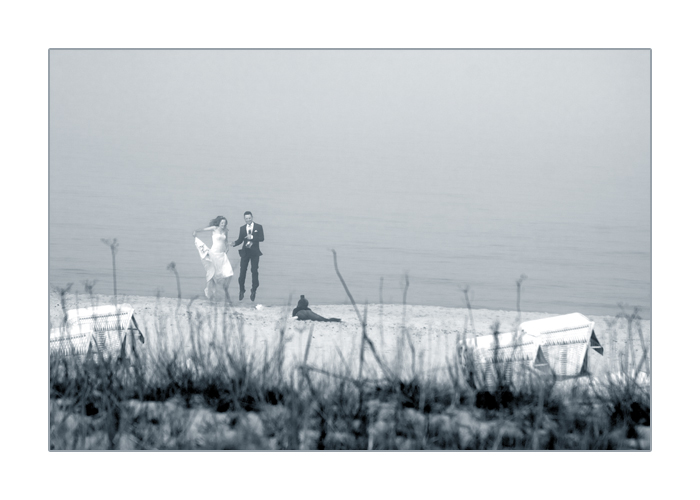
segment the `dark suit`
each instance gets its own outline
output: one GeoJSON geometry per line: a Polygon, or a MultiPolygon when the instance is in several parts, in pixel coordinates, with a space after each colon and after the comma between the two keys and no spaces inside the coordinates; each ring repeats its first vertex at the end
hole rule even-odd
{"type": "Polygon", "coordinates": [[[238,239],[233,244],[234,247],[244,243],[243,248],[238,251],[241,258],[239,279],[238,279],[240,291],[243,292],[245,289],[245,280],[249,261],[251,263],[252,283],[252,290],[256,291],[259,285],[258,276],[258,268],[259,258],[262,254],[259,248],[259,243],[264,241],[264,234],[262,225],[253,222],[252,238],[252,244],[249,249],[246,245],[249,240],[246,239],[247,233],[247,224],[240,227],[238,239]]]}

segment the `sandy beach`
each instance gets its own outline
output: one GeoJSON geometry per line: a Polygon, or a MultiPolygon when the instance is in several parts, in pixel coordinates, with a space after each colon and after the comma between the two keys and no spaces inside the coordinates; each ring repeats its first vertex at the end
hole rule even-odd
{"type": "MultiPolygon", "coordinates": [[[[307,362],[313,366],[329,368],[336,372],[357,373],[361,335],[361,323],[352,305],[310,305],[311,309],[323,316],[341,318],[341,323],[301,321],[291,317],[292,306],[272,306],[256,305],[247,300],[235,302],[233,307],[224,307],[223,302],[197,299],[191,302],[174,298],[125,295],[118,297],[118,302],[131,304],[139,326],[146,338],[146,349],[167,345],[174,349],[186,349],[191,345],[190,324],[203,334],[204,345],[218,338],[244,343],[250,355],[260,359],[279,345],[280,339],[285,343],[285,364],[292,367],[303,360],[309,333],[313,329],[307,362]]],[[[515,311],[476,309],[454,308],[415,305],[369,304],[367,308],[367,332],[381,358],[390,366],[439,374],[454,357],[457,342],[467,331],[482,335],[490,334],[497,323],[500,331],[513,331],[519,314],[515,311]]],[[[595,333],[605,350],[604,356],[591,356],[591,371],[596,376],[620,370],[615,361],[619,353],[624,352],[628,343],[628,321],[610,316],[587,316],[595,323],[595,333]]],[[[64,299],[66,309],[114,303],[113,297],[104,295],[67,294],[64,299]]],[[[650,321],[641,319],[633,329],[633,343],[637,360],[642,354],[639,328],[648,346],[650,337],[650,321]]],[[[55,326],[61,323],[62,311],[60,296],[52,291],[50,298],[50,325],[55,326]]],[[[543,312],[522,312],[522,322],[556,315],[543,312]]],[[[365,352],[365,370],[377,369],[368,348],[365,352]]],[[[359,305],[360,315],[364,314],[365,305],[359,305]]]]}

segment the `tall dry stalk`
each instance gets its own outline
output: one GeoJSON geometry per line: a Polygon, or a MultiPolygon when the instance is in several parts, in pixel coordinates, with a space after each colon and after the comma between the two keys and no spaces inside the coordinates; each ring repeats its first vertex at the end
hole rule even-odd
{"type": "Polygon", "coordinates": [[[176,266],[175,262],[170,262],[167,267],[167,270],[171,271],[175,274],[178,294],[178,308],[179,310],[181,299],[181,288],[179,274],[176,268],[176,266]]]}
{"type": "Polygon", "coordinates": [[[464,339],[465,341],[467,336],[476,336],[476,332],[471,303],[469,296],[470,289],[468,285],[464,287],[463,292],[465,298],[466,306],[468,310],[468,319],[465,323],[464,339]],[[469,330],[469,320],[471,323],[471,330],[469,330]]]}
{"type": "Polygon", "coordinates": [[[61,324],[64,326],[66,325],[68,319],[67,310],[66,297],[68,293],[72,287],[72,283],[70,283],[64,288],[59,288],[61,287],[56,288],[57,292],[59,293],[60,299],[61,308],[63,315],[61,324]]]}
{"type": "Polygon", "coordinates": [[[380,277],[379,297],[380,301],[380,309],[379,313],[380,317],[380,345],[383,352],[384,349],[384,339],[383,316],[383,277],[380,277]]]}
{"type": "Polygon", "coordinates": [[[414,344],[408,331],[408,327],[406,325],[406,316],[407,298],[407,294],[409,286],[409,278],[407,272],[404,276],[403,305],[402,328],[401,326],[402,334],[406,339],[408,343],[409,347],[411,351],[411,357],[412,361],[411,365],[412,369],[412,376],[415,376],[416,352],[414,344]]]}
{"type": "Polygon", "coordinates": [[[364,341],[368,344],[373,355],[378,364],[387,378],[394,380],[394,376],[382,360],[377,352],[373,342],[371,340],[367,335],[366,315],[364,321],[354,299],[341,274],[338,267],[336,250],[332,250],[334,261],[334,265],[336,273],[340,281],[354,308],[358,318],[362,326],[362,333],[364,341]]]}
{"type": "Polygon", "coordinates": [[[112,256],[113,277],[113,281],[114,295],[115,306],[117,306],[117,285],[116,262],[116,253],[118,246],[118,242],[116,238],[111,240],[105,239],[100,239],[103,243],[110,247],[112,256]]]}
{"type": "Polygon", "coordinates": [[[516,281],[517,291],[517,298],[516,302],[517,309],[516,330],[519,328],[521,317],[520,300],[521,302],[521,288],[522,284],[527,278],[526,274],[522,274],[516,281]]]}

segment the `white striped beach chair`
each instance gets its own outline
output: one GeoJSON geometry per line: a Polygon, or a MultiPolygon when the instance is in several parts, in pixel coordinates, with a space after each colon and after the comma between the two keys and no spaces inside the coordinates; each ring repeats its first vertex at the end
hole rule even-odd
{"type": "Polygon", "coordinates": [[[494,335],[487,335],[469,338],[459,343],[460,356],[463,363],[468,364],[471,370],[490,387],[495,386],[499,379],[517,384],[524,381],[535,373],[548,370],[549,366],[536,339],[527,335],[521,335],[511,332],[505,332],[494,335]]]}
{"type": "Polygon", "coordinates": [[[487,384],[493,385],[499,374],[511,382],[515,376],[531,373],[535,370],[550,373],[558,379],[570,378],[588,374],[589,351],[594,351],[602,355],[604,350],[594,333],[594,322],[578,312],[522,323],[517,332],[508,332],[469,338],[459,343],[459,354],[463,363],[470,362],[471,367],[481,371],[487,384]]]}
{"type": "Polygon", "coordinates": [[[108,305],[68,310],[65,324],[50,330],[50,354],[58,356],[76,356],[85,357],[91,352],[113,355],[127,352],[127,346],[132,352],[136,345],[134,340],[138,339],[141,343],[145,342],[143,334],[140,330],[134,316],[134,308],[128,304],[108,305]]]}
{"type": "Polygon", "coordinates": [[[557,378],[573,377],[588,374],[589,358],[591,351],[604,355],[604,349],[596,337],[594,330],[594,322],[578,312],[569,314],[525,322],[520,325],[519,334],[533,337],[541,347],[544,357],[557,378]]]}

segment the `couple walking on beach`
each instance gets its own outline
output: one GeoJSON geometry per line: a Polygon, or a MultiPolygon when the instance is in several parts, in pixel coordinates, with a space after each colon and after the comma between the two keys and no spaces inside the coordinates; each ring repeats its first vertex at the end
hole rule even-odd
{"type": "Polygon", "coordinates": [[[262,254],[258,244],[264,240],[263,226],[253,222],[253,214],[247,210],[244,214],[245,224],[240,227],[238,238],[232,245],[228,241],[228,222],[225,217],[219,216],[212,220],[209,226],[204,228],[195,230],[193,236],[206,272],[206,286],[204,291],[207,298],[213,297],[215,293],[215,283],[222,283],[227,301],[231,302],[228,292],[229,283],[234,274],[232,267],[227,255],[228,249],[243,244],[243,248],[239,249],[240,260],[239,291],[239,300],[243,300],[245,293],[245,280],[249,263],[251,267],[252,285],[250,297],[251,301],[255,301],[257,288],[259,287],[258,270],[259,259],[262,254]],[[212,247],[208,248],[202,241],[197,238],[197,232],[212,231],[212,247]]]}

